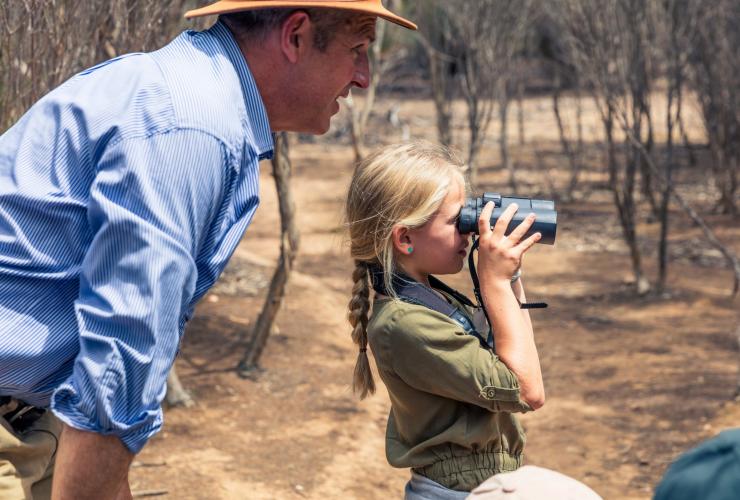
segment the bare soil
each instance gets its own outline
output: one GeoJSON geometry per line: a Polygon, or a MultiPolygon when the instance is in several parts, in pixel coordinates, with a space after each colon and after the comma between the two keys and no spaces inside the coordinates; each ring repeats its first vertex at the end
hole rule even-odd
{"type": "MultiPolygon", "coordinates": [[[[278,253],[279,217],[269,163],[262,168],[262,203],[253,223],[219,283],[202,302],[185,335],[177,365],[181,379],[197,401],[196,407],[167,409],[165,427],[137,458],[130,476],[135,495],[187,499],[400,499],[408,471],[390,468],[384,457],[384,432],[390,402],[381,384],[377,395],[359,403],[348,388],[356,356],[345,318],[351,268],[340,227],[342,203],[352,164],[351,149],[333,132],[325,139],[293,144],[294,188],[302,237],[300,253],[276,327],[261,360],[262,370],[251,379],[239,378],[234,369],[245,349],[244,340],[261,307],[278,253]]],[[[648,499],[667,466],[684,450],[740,422],[740,406],[734,399],[738,378],[738,301],[728,298],[733,276],[684,215],[676,211],[671,230],[669,289],[663,296],[636,297],[631,287],[629,258],[622,239],[599,153],[594,145],[588,154],[589,166],[576,203],[560,203],[559,235],[556,246],[537,245],[525,259],[524,278],[530,300],[547,300],[550,308],[532,313],[547,389],[547,405],[522,419],[528,435],[526,462],[561,471],[586,483],[607,499],[648,499]]],[[[563,185],[567,179],[566,160],[562,157],[547,100],[533,99],[525,103],[527,141],[522,146],[512,137],[512,155],[518,164],[519,194],[549,196],[550,185],[563,185]]],[[[434,139],[433,109],[427,101],[382,102],[369,141],[372,145],[398,140],[403,134],[434,139]],[[406,131],[383,122],[384,110],[397,105],[406,131]]],[[[499,170],[495,144],[497,131],[492,126],[490,143],[482,155],[481,188],[490,191],[505,190],[507,176],[499,170]]],[[[702,168],[679,172],[686,194],[705,210],[713,194],[702,168]]],[[[706,217],[721,239],[740,253],[740,220],[706,213],[706,217]]],[[[656,224],[645,218],[638,227],[646,247],[645,265],[651,280],[655,275],[656,224]]],[[[585,123],[587,136],[595,140],[599,128],[593,112],[585,123]]],[[[467,292],[469,280],[465,271],[447,280],[467,292]]]]}

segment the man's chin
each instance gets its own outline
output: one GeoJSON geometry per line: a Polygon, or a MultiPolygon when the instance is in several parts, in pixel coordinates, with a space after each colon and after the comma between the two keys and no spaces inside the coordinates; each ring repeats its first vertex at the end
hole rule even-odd
{"type": "Polygon", "coordinates": [[[328,132],[331,127],[331,123],[332,117],[336,115],[336,113],[327,113],[325,112],[311,117],[295,117],[293,123],[285,123],[282,127],[273,129],[273,132],[295,132],[300,134],[323,135],[328,132]]]}
{"type": "Polygon", "coordinates": [[[279,130],[273,130],[273,132],[282,132],[282,131],[316,135],[323,135],[329,131],[331,123],[331,117],[323,118],[316,117],[316,119],[306,123],[297,123],[283,127],[279,130]]]}
{"type": "Polygon", "coordinates": [[[317,123],[313,126],[311,128],[307,133],[318,135],[324,135],[330,130],[331,120],[332,119],[322,120],[322,123],[317,123]]]}

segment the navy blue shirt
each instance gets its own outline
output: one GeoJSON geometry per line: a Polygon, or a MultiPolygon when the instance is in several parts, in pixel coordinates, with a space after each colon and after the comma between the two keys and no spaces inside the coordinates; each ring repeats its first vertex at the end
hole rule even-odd
{"type": "Polygon", "coordinates": [[[161,401],[183,329],[196,303],[216,281],[244,233],[258,205],[259,160],[272,156],[273,142],[264,105],[243,56],[228,29],[219,22],[206,32],[187,31],[159,51],[121,56],[80,73],[41,99],[0,139],[0,395],[12,396],[38,406],[50,406],[58,417],[74,428],[118,436],[131,451],[137,453],[162,424],[161,401]]]}

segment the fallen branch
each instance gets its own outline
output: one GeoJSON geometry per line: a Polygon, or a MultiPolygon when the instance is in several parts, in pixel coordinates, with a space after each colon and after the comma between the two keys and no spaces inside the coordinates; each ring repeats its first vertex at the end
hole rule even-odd
{"type": "Polygon", "coordinates": [[[147,467],[154,467],[167,466],[167,462],[164,461],[160,462],[148,462],[134,461],[131,466],[132,468],[147,467]]]}
{"type": "Polygon", "coordinates": [[[159,489],[155,490],[140,490],[132,492],[132,498],[138,498],[158,496],[168,495],[169,491],[165,489],[159,489]]]}

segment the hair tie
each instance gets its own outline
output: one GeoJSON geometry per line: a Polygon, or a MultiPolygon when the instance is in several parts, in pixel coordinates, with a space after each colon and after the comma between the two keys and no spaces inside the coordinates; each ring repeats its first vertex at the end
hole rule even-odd
{"type": "Polygon", "coordinates": [[[360,353],[366,353],[367,349],[368,348],[363,347],[359,349],[360,353]]]}

